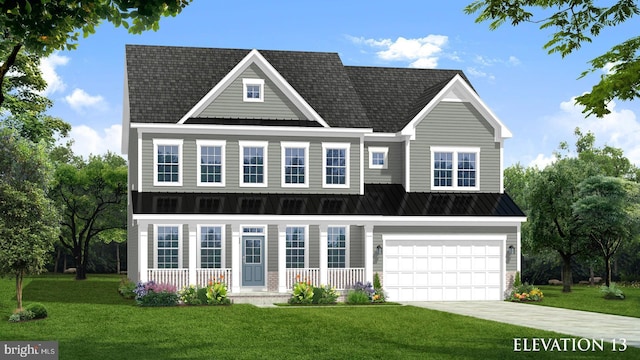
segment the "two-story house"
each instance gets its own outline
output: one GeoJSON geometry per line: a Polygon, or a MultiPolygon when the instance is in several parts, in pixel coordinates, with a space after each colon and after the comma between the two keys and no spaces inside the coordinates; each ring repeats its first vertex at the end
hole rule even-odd
{"type": "Polygon", "coordinates": [[[122,152],[128,155],[129,183],[128,274],[133,280],[171,282],[180,287],[190,284],[205,285],[209,279],[224,279],[232,293],[255,292],[288,293],[297,278],[346,290],[357,281],[372,281],[374,272],[379,274],[390,300],[502,300],[516,271],[520,270],[520,228],[526,217],[503,190],[503,142],[512,134],[483,102],[460,70],[445,70],[344,66],[337,53],[199,48],[127,45],[126,58],[122,152]]]}

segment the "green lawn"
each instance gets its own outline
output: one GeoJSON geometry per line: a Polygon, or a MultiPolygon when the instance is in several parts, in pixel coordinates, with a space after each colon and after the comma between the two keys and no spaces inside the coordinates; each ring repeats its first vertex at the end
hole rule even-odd
{"type": "MultiPolygon", "coordinates": [[[[60,359],[216,359],[220,358],[277,359],[500,359],[520,358],[603,359],[610,357],[612,352],[562,353],[513,353],[513,338],[557,338],[563,335],[407,306],[323,307],[294,307],[258,308],[248,305],[217,307],[138,308],[131,300],[122,300],[117,292],[118,277],[91,276],[87,281],[77,282],[66,276],[43,276],[27,280],[24,293],[25,303],[38,301],[46,305],[50,315],[47,319],[16,324],[6,321],[14,307],[12,280],[0,279],[0,340],[53,340],[59,342],[60,359]]],[[[640,358],[640,349],[631,348],[617,356],[625,358],[640,358]]],[[[521,322],[526,326],[527,319],[524,313],[521,322]]]]}
{"type": "Polygon", "coordinates": [[[623,287],[621,288],[626,296],[625,300],[608,300],[603,298],[599,286],[593,286],[577,285],[572,287],[572,293],[562,293],[562,286],[539,286],[544,295],[544,301],[531,304],[572,309],[603,313],[635,317],[640,317],[640,288],[623,287]]]}

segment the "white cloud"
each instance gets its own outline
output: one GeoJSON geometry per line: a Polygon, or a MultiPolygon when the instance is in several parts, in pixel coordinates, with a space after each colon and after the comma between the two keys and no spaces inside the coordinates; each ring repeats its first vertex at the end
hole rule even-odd
{"type": "Polygon", "coordinates": [[[514,56],[510,56],[508,60],[508,62],[510,65],[517,66],[521,64],[521,62],[518,58],[514,56]]]}
{"type": "Polygon", "coordinates": [[[107,150],[117,154],[121,154],[120,150],[122,126],[118,124],[114,124],[99,132],[89,126],[85,125],[74,126],[70,133],[70,138],[74,140],[72,147],[74,154],[82,156],[86,158],[91,154],[96,155],[106,154],[107,150]]]}
{"type": "Polygon", "coordinates": [[[530,162],[528,166],[532,167],[536,167],[539,169],[543,169],[547,166],[553,163],[556,159],[557,158],[553,155],[547,156],[543,155],[545,154],[539,153],[535,159],[530,162]]]}
{"type": "Polygon", "coordinates": [[[489,73],[487,73],[474,67],[468,67],[466,71],[466,73],[472,76],[483,78],[486,78],[490,80],[495,80],[495,76],[489,73]]]}
{"type": "Polygon", "coordinates": [[[621,63],[622,62],[607,62],[603,68],[601,69],[603,73],[607,74],[614,74],[615,72],[615,70],[613,68],[621,63]]]}
{"type": "Polygon", "coordinates": [[[366,45],[375,48],[382,48],[375,54],[381,59],[387,61],[403,61],[410,62],[410,67],[431,68],[435,68],[443,48],[448,43],[448,37],[443,35],[429,35],[425,37],[409,39],[403,37],[399,37],[394,41],[390,39],[367,39],[360,37],[347,36],[353,43],[366,45]]]}
{"type": "Polygon", "coordinates": [[[90,108],[99,109],[103,109],[106,105],[105,101],[103,97],[99,95],[94,96],[90,95],[83,90],[77,88],[69,95],[65,96],[65,100],[75,111],[81,112],[86,109],[90,108]]]}
{"type": "Polygon", "coordinates": [[[66,85],[60,76],[57,74],[56,69],[59,66],[65,66],[69,62],[70,58],[65,56],[62,56],[57,53],[54,53],[45,58],[41,59],[39,68],[41,69],[43,79],[47,82],[47,87],[43,93],[46,96],[50,95],[54,93],[64,91],[66,87],[66,85]]]}

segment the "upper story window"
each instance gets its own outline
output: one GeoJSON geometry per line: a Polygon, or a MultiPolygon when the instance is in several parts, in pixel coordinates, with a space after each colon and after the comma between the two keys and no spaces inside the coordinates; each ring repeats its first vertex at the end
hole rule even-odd
{"type": "Polygon", "coordinates": [[[305,253],[306,245],[305,247],[306,231],[306,227],[287,227],[285,232],[286,264],[286,268],[305,268],[305,253]]]}
{"type": "Polygon", "coordinates": [[[224,230],[222,226],[199,226],[200,236],[200,241],[199,245],[200,251],[200,257],[199,268],[222,268],[224,230]]]}
{"type": "Polygon", "coordinates": [[[258,141],[239,141],[240,153],[242,154],[240,168],[240,186],[245,186],[266,187],[268,183],[267,180],[267,152],[268,142],[258,141]]]}
{"type": "Polygon", "coordinates": [[[323,153],[323,187],[332,188],[349,188],[349,157],[350,143],[322,143],[323,153]]]}
{"type": "Polygon", "coordinates": [[[154,156],[154,186],[182,186],[182,140],[170,139],[154,139],[153,141],[155,158],[154,156]]]}
{"type": "Polygon", "coordinates": [[[243,79],[243,101],[248,102],[264,102],[264,79],[243,79]]]}
{"type": "Polygon", "coordinates": [[[171,269],[180,268],[180,250],[181,236],[180,232],[181,226],[175,225],[169,226],[155,226],[156,239],[156,243],[157,261],[156,268],[161,269],[171,269]]]}
{"type": "Polygon", "coordinates": [[[224,167],[225,161],[225,149],[226,141],[196,140],[199,161],[197,173],[199,187],[200,186],[225,186],[225,171],[224,167]]]}
{"type": "Polygon", "coordinates": [[[455,190],[479,190],[479,175],[478,173],[480,148],[465,148],[432,147],[431,152],[432,164],[432,189],[455,190]]]}
{"type": "Polygon", "coordinates": [[[346,268],[347,262],[347,232],[346,227],[343,226],[339,227],[327,227],[328,254],[327,252],[328,260],[328,268],[346,268]]]}
{"type": "Polygon", "coordinates": [[[281,142],[282,162],[283,166],[282,173],[282,187],[308,187],[308,171],[307,171],[309,143],[281,142]]]}
{"type": "Polygon", "coordinates": [[[369,147],[369,169],[386,169],[388,165],[388,147],[369,147]]]}

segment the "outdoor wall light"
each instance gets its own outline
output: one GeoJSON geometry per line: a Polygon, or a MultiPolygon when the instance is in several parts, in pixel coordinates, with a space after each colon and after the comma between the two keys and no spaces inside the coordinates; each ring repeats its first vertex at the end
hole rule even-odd
{"type": "Polygon", "coordinates": [[[377,255],[381,255],[383,250],[383,249],[381,245],[377,245],[376,250],[377,251],[377,255]]]}
{"type": "Polygon", "coordinates": [[[510,255],[514,255],[516,252],[516,250],[514,246],[512,245],[511,244],[508,248],[508,254],[510,255]]]}

